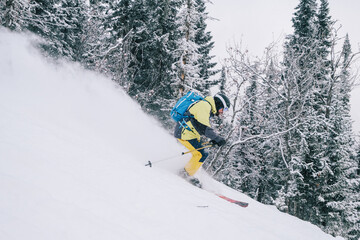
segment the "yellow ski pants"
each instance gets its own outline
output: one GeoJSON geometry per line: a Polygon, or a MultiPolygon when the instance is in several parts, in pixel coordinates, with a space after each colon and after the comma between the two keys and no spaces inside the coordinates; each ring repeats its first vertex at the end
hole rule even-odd
{"type": "Polygon", "coordinates": [[[190,176],[193,176],[198,170],[202,165],[208,155],[208,153],[203,149],[197,151],[193,151],[194,150],[203,147],[199,141],[197,139],[187,140],[178,139],[180,143],[186,147],[192,153],[192,157],[185,166],[185,169],[190,176]]]}

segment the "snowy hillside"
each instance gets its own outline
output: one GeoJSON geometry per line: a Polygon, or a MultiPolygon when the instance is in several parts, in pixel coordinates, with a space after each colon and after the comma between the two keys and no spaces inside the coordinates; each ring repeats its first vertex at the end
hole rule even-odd
{"type": "Polygon", "coordinates": [[[109,80],[91,72],[82,70],[77,65],[64,63],[60,66],[46,62],[32,46],[27,38],[0,29],[0,236],[0,240],[66,240],[113,240],[217,240],[221,239],[278,240],[312,239],[317,240],[334,239],[313,225],[278,211],[275,207],[261,204],[212,180],[203,172],[198,173],[209,192],[192,186],[175,174],[191,156],[186,155],[173,160],[160,163],[152,168],[143,166],[149,159],[154,161],[179,154],[184,150],[173,137],[160,128],[157,123],[142,112],[139,106],[109,80]],[[249,202],[249,207],[243,208],[219,198],[210,192],[221,193],[233,198],[249,202]]]}

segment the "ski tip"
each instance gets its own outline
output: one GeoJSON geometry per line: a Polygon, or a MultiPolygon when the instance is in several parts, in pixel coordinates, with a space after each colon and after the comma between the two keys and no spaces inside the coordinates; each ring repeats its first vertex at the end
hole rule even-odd
{"type": "Polygon", "coordinates": [[[233,199],[230,198],[220,194],[215,194],[219,197],[229,202],[233,203],[237,205],[245,208],[246,207],[249,205],[247,202],[240,201],[233,199]]]}
{"type": "Polygon", "coordinates": [[[248,207],[249,204],[245,202],[241,202],[240,201],[236,202],[233,202],[236,204],[242,207],[248,207]]]}

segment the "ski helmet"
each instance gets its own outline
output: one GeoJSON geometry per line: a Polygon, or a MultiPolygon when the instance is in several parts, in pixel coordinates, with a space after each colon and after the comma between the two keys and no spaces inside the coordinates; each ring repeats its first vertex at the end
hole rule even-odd
{"type": "Polygon", "coordinates": [[[227,110],[230,106],[230,102],[228,98],[223,94],[221,93],[217,93],[214,97],[215,104],[216,106],[216,110],[218,111],[223,108],[225,109],[223,110],[227,110]]]}

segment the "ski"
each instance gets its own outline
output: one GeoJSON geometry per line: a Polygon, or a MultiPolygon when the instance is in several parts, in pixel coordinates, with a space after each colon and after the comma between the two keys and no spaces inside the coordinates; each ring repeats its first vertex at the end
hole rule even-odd
{"type": "Polygon", "coordinates": [[[245,208],[246,207],[249,205],[247,202],[240,201],[232,199],[222,195],[218,194],[215,194],[219,197],[225,200],[240,206],[245,208]]]}
{"type": "MultiPolygon", "coordinates": [[[[197,187],[206,191],[211,192],[203,188],[201,182],[196,178],[187,174],[185,170],[181,170],[179,173],[180,178],[181,177],[189,183],[196,187],[197,187]]],[[[249,205],[247,202],[240,201],[232,199],[220,194],[214,193],[217,196],[227,201],[235,204],[245,208],[246,207],[249,205]]]]}

